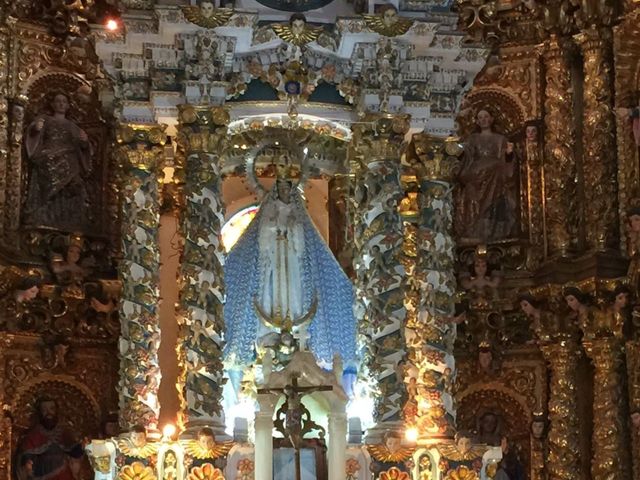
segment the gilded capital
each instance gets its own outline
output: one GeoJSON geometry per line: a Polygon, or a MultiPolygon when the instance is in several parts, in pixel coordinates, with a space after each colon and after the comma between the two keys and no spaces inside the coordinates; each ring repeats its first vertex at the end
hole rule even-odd
{"type": "Polygon", "coordinates": [[[116,140],[119,145],[116,154],[120,167],[126,170],[133,168],[150,171],[157,169],[161,164],[163,156],[163,146],[165,145],[167,136],[165,132],[166,125],[152,125],[118,124],[116,131],[116,140]]]}
{"type": "Polygon", "coordinates": [[[595,51],[604,47],[612,41],[612,33],[610,28],[601,28],[591,27],[573,36],[574,39],[581,48],[583,52],[588,52],[595,51]]]}
{"type": "Polygon", "coordinates": [[[434,136],[424,133],[413,134],[411,143],[411,147],[407,153],[407,160],[415,169],[420,179],[438,180],[447,182],[452,181],[459,166],[459,158],[463,152],[463,147],[458,138],[454,137],[443,138],[434,136]]]}
{"type": "Polygon", "coordinates": [[[369,114],[362,121],[353,126],[353,136],[356,155],[360,157],[364,164],[368,164],[385,160],[399,160],[401,156],[404,145],[404,138],[409,129],[410,123],[410,116],[403,114],[396,115],[386,114],[369,114]]]}
{"type": "Polygon", "coordinates": [[[163,146],[166,142],[167,135],[165,134],[166,125],[162,125],[152,124],[148,125],[134,124],[121,124],[123,123],[117,125],[116,134],[117,143],[122,145],[135,143],[146,144],[146,146],[163,146]]]}
{"type": "Polygon", "coordinates": [[[230,119],[230,115],[227,109],[220,107],[197,106],[185,104],[178,106],[179,114],[179,129],[178,142],[187,153],[194,153],[201,152],[214,153],[219,152],[225,147],[223,142],[226,137],[227,129],[230,119]]]}
{"type": "Polygon", "coordinates": [[[621,355],[623,351],[623,340],[613,337],[602,337],[600,338],[584,340],[583,343],[586,353],[600,367],[605,369],[609,368],[613,368],[613,359],[621,355]]]}

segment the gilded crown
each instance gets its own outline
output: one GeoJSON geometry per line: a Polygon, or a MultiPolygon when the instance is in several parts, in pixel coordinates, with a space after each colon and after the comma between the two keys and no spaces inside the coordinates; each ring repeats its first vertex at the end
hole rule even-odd
{"type": "Polygon", "coordinates": [[[298,166],[289,163],[290,161],[288,154],[282,154],[279,159],[279,162],[276,166],[276,174],[278,178],[285,179],[290,179],[295,178],[299,176],[300,170],[298,166]]]}

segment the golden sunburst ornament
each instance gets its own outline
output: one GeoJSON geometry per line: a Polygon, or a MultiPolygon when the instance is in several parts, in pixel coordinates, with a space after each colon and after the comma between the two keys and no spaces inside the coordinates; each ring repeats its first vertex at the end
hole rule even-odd
{"type": "Polygon", "coordinates": [[[189,474],[187,480],[225,480],[222,471],[209,463],[205,463],[204,465],[198,467],[194,467],[189,474]]]}
{"type": "Polygon", "coordinates": [[[476,471],[465,466],[459,466],[454,470],[450,470],[447,474],[444,480],[479,480],[479,477],[476,471]]]}
{"type": "Polygon", "coordinates": [[[156,477],[154,471],[151,467],[145,465],[141,462],[134,462],[129,465],[125,465],[120,471],[118,477],[119,480],[156,480],[156,477]]]}
{"type": "Polygon", "coordinates": [[[404,472],[400,470],[396,467],[393,467],[386,471],[381,473],[379,480],[412,480],[408,473],[404,472]]]}

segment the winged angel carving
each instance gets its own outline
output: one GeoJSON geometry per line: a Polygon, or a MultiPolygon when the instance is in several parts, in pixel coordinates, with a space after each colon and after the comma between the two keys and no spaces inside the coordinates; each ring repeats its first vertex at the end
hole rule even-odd
{"type": "Polygon", "coordinates": [[[373,458],[378,461],[388,463],[399,463],[404,462],[410,459],[415,449],[412,447],[398,447],[395,449],[391,449],[385,444],[373,444],[366,447],[373,458]]]}
{"type": "Polygon", "coordinates": [[[257,29],[255,31],[252,43],[255,45],[269,42],[279,38],[293,47],[296,52],[300,53],[302,48],[310,43],[315,42],[320,46],[330,50],[335,51],[337,46],[335,35],[330,34],[321,27],[310,26],[306,21],[306,17],[303,14],[297,13],[291,16],[287,24],[270,24],[257,29]]]}
{"type": "Polygon", "coordinates": [[[231,442],[216,443],[210,436],[204,435],[200,435],[203,439],[193,440],[186,440],[182,442],[186,453],[196,459],[214,459],[226,456],[231,448],[235,444],[231,442]]]}
{"type": "Polygon", "coordinates": [[[233,14],[233,10],[231,9],[215,8],[212,2],[206,1],[202,1],[199,6],[182,6],[182,11],[186,19],[190,22],[205,28],[215,28],[227,24],[233,14]]]}
{"type": "Polygon", "coordinates": [[[369,29],[381,35],[388,37],[394,37],[407,33],[414,23],[414,20],[405,18],[399,16],[397,10],[392,6],[388,6],[380,15],[363,15],[366,24],[369,29]]]}
{"type": "Polygon", "coordinates": [[[323,31],[322,27],[314,27],[307,24],[305,16],[301,14],[295,14],[291,16],[288,24],[276,24],[272,25],[273,30],[279,38],[290,44],[300,47],[317,40],[323,31]]]}

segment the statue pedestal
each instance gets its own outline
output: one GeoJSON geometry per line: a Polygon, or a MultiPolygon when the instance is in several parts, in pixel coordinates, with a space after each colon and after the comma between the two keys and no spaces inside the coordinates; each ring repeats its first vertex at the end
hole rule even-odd
{"type": "MultiPolygon", "coordinates": [[[[295,352],[287,366],[282,370],[270,374],[264,384],[259,385],[258,403],[261,409],[256,413],[255,424],[256,437],[255,444],[255,460],[256,472],[265,472],[260,480],[271,480],[273,476],[273,446],[274,408],[283,390],[294,383],[301,393],[300,398],[304,397],[304,392],[314,391],[321,396],[330,409],[328,413],[328,449],[327,454],[328,480],[344,480],[347,444],[347,425],[346,406],[348,398],[333,372],[323,370],[318,366],[312,352],[295,352]]],[[[304,433],[304,422],[302,428],[304,433]]]]}
{"type": "Polygon", "coordinates": [[[274,423],[273,419],[274,409],[278,399],[278,396],[274,394],[258,394],[258,401],[260,408],[255,417],[255,471],[260,473],[260,478],[267,480],[273,480],[273,433],[274,423]]]}

